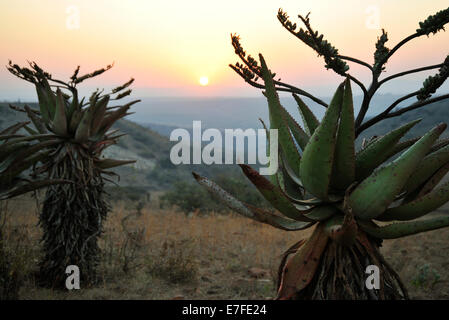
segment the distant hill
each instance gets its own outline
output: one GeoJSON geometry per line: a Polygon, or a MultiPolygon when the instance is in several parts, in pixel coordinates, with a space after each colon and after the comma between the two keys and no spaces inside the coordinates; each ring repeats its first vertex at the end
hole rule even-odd
{"type": "MultiPolygon", "coordinates": [[[[197,98],[188,97],[184,98],[142,98],[142,102],[136,104],[133,108],[134,114],[129,117],[130,120],[145,126],[149,125],[154,130],[168,136],[167,127],[174,127],[191,128],[193,120],[201,120],[203,128],[215,128],[219,129],[232,128],[232,129],[239,128],[243,129],[250,128],[262,128],[259,117],[268,122],[268,111],[266,99],[261,94],[260,97],[244,98],[231,97],[197,98]]],[[[372,100],[370,109],[367,115],[369,117],[377,114],[382,111],[401,96],[390,94],[377,94],[372,100]]],[[[282,105],[296,118],[301,122],[296,103],[291,95],[283,92],[280,97],[282,105]]],[[[304,97],[304,102],[311,108],[319,119],[324,115],[325,108],[304,97]]],[[[362,96],[354,96],[354,105],[357,112],[362,100],[362,96]]],[[[399,106],[402,107],[414,102],[414,99],[410,99],[399,106]]],[[[322,97],[323,101],[329,102],[332,97],[322,97]]]]}
{"type": "MultiPolygon", "coordinates": [[[[121,176],[118,185],[148,190],[165,190],[172,187],[175,182],[181,181],[194,182],[190,171],[196,171],[209,177],[214,177],[222,174],[246,181],[237,165],[182,165],[176,166],[172,164],[169,158],[171,146],[177,142],[170,142],[168,136],[173,129],[181,127],[183,123],[168,125],[164,124],[147,122],[147,118],[143,116],[139,118],[145,123],[140,124],[127,120],[119,120],[114,127],[127,135],[119,139],[119,144],[106,149],[105,156],[121,159],[137,159],[136,164],[121,167],[114,170],[121,176]]],[[[445,122],[449,124],[449,101],[441,101],[425,107],[406,113],[398,117],[385,120],[362,133],[358,140],[358,145],[364,137],[370,137],[374,135],[381,135],[405,123],[420,118],[424,119],[410,131],[405,138],[415,137],[422,135],[439,122],[445,122]]],[[[25,115],[10,109],[7,103],[0,103],[0,129],[14,123],[25,119],[25,115]]],[[[243,115],[234,114],[225,121],[229,123],[231,117],[239,117],[242,123],[247,114],[242,111],[243,115]]],[[[267,109],[265,101],[261,100],[257,107],[261,111],[267,109]]],[[[256,118],[255,124],[259,125],[257,119],[258,114],[254,114],[251,118],[256,118]]],[[[297,114],[297,110],[291,110],[295,117],[300,118],[297,114]]],[[[37,108],[36,103],[28,103],[32,107],[37,108]]],[[[445,132],[443,136],[449,136],[449,132],[445,132]]],[[[232,129],[240,126],[231,126],[232,129]]],[[[211,117],[209,112],[207,117],[211,117]]]]}
{"type": "MultiPolygon", "coordinates": [[[[128,120],[122,119],[117,122],[114,127],[127,135],[120,138],[118,144],[110,147],[104,151],[105,157],[121,159],[134,159],[138,161],[135,164],[119,167],[113,170],[120,175],[119,186],[126,186],[149,190],[164,190],[170,188],[174,182],[182,180],[189,181],[193,181],[191,171],[194,170],[204,175],[213,176],[227,172],[227,173],[237,175],[239,170],[236,166],[231,166],[182,165],[176,166],[172,164],[169,158],[171,146],[176,142],[170,142],[168,138],[153,131],[128,120]]],[[[25,114],[11,110],[7,103],[0,103],[0,129],[8,126],[16,122],[26,120],[25,114]]],[[[38,108],[37,104],[33,103],[27,103],[32,108],[38,108]]],[[[15,103],[15,105],[21,106],[25,103],[15,103]]]]}
{"type": "MultiPolygon", "coordinates": [[[[405,139],[421,136],[437,124],[443,122],[449,124],[449,100],[443,100],[423,107],[418,109],[407,112],[397,117],[386,119],[367,129],[360,135],[359,140],[376,135],[382,135],[406,123],[417,119],[422,118],[422,121],[416,125],[408,132],[404,138],[405,139]]],[[[447,129],[440,137],[449,137],[449,130],[447,129]]]]}

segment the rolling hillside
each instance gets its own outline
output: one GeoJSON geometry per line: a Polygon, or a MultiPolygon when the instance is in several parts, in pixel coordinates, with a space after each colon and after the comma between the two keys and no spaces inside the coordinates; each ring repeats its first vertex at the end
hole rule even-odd
{"type": "MultiPolygon", "coordinates": [[[[168,136],[174,126],[147,123],[140,125],[128,120],[120,120],[114,127],[127,135],[121,138],[118,144],[105,150],[105,156],[121,159],[136,159],[137,163],[115,169],[120,176],[119,185],[147,190],[165,190],[170,188],[175,182],[182,181],[192,182],[191,170],[193,170],[210,177],[222,174],[244,179],[236,165],[182,165],[176,166],[172,164],[169,158],[171,146],[176,142],[169,142],[168,136]]],[[[424,119],[410,131],[405,138],[409,138],[422,135],[439,122],[449,122],[449,102],[442,101],[417,110],[412,111],[395,118],[388,119],[370,128],[359,136],[358,143],[364,138],[383,134],[405,123],[420,118],[424,119]]],[[[0,128],[3,128],[17,121],[25,120],[25,115],[10,109],[7,103],[0,103],[0,128]]],[[[29,103],[30,106],[36,108],[37,104],[29,103]]],[[[443,136],[449,136],[449,132],[445,132],[443,136]]]]}
{"type": "MultiPolygon", "coordinates": [[[[212,177],[218,174],[225,173],[241,177],[239,170],[236,166],[224,166],[214,165],[210,166],[202,165],[182,165],[176,166],[172,164],[169,158],[171,146],[176,142],[170,142],[168,138],[161,135],[149,129],[127,120],[119,120],[113,127],[121,132],[127,134],[120,139],[117,145],[112,146],[105,150],[104,155],[108,157],[120,159],[133,159],[137,160],[135,164],[128,165],[114,169],[121,177],[117,182],[119,186],[143,190],[165,190],[170,188],[174,182],[181,181],[193,182],[191,171],[193,170],[205,175],[212,177]]],[[[0,103],[0,129],[8,126],[18,121],[22,121],[26,120],[25,114],[11,110],[7,103],[0,103]]],[[[36,103],[27,103],[30,107],[37,108],[36,103]]],[[[21,106],[25,103],[15,103],[15,105],[21,106]]]]}

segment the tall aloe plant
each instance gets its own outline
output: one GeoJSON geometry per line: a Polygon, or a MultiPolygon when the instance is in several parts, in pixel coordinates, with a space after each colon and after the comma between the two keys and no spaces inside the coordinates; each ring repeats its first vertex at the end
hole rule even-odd
{"type": "Polygon", "coordinates": [[[133,79],[107,93],[98,90],[93,93],[87,101],[79,99],[77,85],[85,80],[101,74],[112,67],[110,66],[82,76],[78,75],[80,68],[78,67],[68,82],[55,79],[48,73],[43,71],[36,63],[30,63],[30,68],[23,68],[10,62],[8,69],[11,73],[33,84],[36,90],[39,102],[39,110],[35,110],[27,106],[15,109],[26,113],[34,127],[25,127],[31,137],[50,136],[52,143],[46,146],[42,166],[36,170],[36,174],[44,174],[50,179],[62,179],[70,181],[70,184],[51,185],[47,189],[39,219],[43,232],[44,257],[40,263],[40,279],[43,285],[53,287],[64,287],[66,275],[65,270],[68,265],[75,265],[79,267],[82,281],[85,286],[94,283],[96,279],[96,268],[99,250],[97,240],[102,231],[102,226],[108,211],[108,206],[104,199],[104,175],[114,174],[107,169],[134,162],[133,160],[104,159],[101,155],[106,148],[116,143],[121,134],[111,128],[116,121],[128,115],[130,106],[139,100],[116,106],[109,106],[109,101],[118,100],[132,93],[128,87],[132,84],[133,79]]]}
{"type": "Polygon", "coordinates": [[[315,226],[311,237],[295,244],[285,253],[279,268],[278,299],[397,299],[408,298],[407,290],[396,273],[385,260],[378,249],[384,239],[393,239],[449,226],[449,215],[421,218],[449,201],[449,182],[438,184],[449,170],[449,140],[436,141],[446,128],[446,123],[439,124],[423,136],[410,140],[400,140],[420,119],[408,123],[382,136],[364,142],[360,150],[356,151],[356,138],[363,130],[384,119],[396,116],[431,103],[449,98],[449,94],[430,98],[449,76],[449,56],[441,64],[409,70],[378,80],[386,62],[402,45],[415,38],[440,31],[449,20],[449,8],[427,18],[412,35],[400,42],[391,50],[386,47],[387,34],[383,31],[376,45],[373,64],[343,55],[311,27],[309,17],[298,16],[306,27],[297,29],[285,12],[279,10],[278,19],[285,28],[324,58],[327,67],[346,79],[338,87],[329,104],[301,89],[274,79],[275,75],[269,69],[261,54],[258,61],[243,50],[238,35],[231,35],[235,52],[243,62],[230,66],[250,85],[264,90],[269,110],[270,128],[278,130],[281,169],[268,179],[246,165],[240,165],[245,175],[280,214],[254,207],[238,200],[212,181],[195,173],[194,178],[236,212],[247,217],[287,231],[303,230],[315,226]],[[363,122],[372,97],[379,87],[386,82],[404,75],[439,68],[438,74],[427,78],[420,89],[399,99],[380,114],[363,122]],[[292,93],[304,122],[304,130],[281,105],[278,95],[280,91],[292,93]],[[372,74],[372,82],[367,90],[362,82],[351,75],[346,60],[368,68],[372,74]],[[366,277],[365,268],[369,265],[376,265],[380,271],[380,288],[374,289],[365,286],[366,277]],[[320,122],[299,96],[304,96],[327,108],[324,116],[320,122]],[[364,97],[359,113],[355,118],[351,83],[357,84],[362,90],[364,97]],[[407,107],[396,109],[397,104],[415,96],[418,100],[407,107]]]}

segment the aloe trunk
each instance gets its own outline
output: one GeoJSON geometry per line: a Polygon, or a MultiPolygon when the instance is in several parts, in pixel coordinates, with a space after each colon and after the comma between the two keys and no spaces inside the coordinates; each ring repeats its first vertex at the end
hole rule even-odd
{"type": "Polygon", "coordinates": [[[69,153],[63,149],[55,154],[55,158],[60,159],[57,163],[51,164],[50,177],[72,181],[72,184],[51,186],[47,189],[39,219],[39,223],[43,230],[43,246],[45,254],[40,263],[40,279],[43,285],[54,287],[64,287],[66,276],[65,271],[67,266],[74,265],[79,267],[81,280],[84,285],[96,283],[96,269],[99,255],[98,240],[102,232],[103,223],[107,217],[108,207],[104,199],[104,183],[99,170],[93,166],[86,150],[82,153],[74,149],[69,153]]]}
{"type": "Polygon", "coordinates": [[[334,241],[329,241],[322,255],[314,276],[306,288],[290,298],[300,300],[374,300],[393,300],[408,299],[408,295],[407,290],[397,274],[385,260],[379,250],[379,241],[360,232],[355,243],[351,246],[342,245],[334,241]],[[379,267],[380,281],[380,290],[375,290],[369,289],[365,284],[367,278],[369,274],[365,273],[366,267],[372,265],[379,267]]]}

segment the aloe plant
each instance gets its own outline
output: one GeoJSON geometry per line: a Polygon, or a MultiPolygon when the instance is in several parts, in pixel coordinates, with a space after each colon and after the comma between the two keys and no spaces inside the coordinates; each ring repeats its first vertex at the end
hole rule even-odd
{"type": "Polygon", "coordinates": [[[39,221],[43,229],[43,238],[44,256],[40,264],[40,278],[42,285],[58,288],[65,288],[66,268],[69,264],[79,266],[83,286],[95,283],[96,277],[96,268],[99,250],[97,240],[101,234],[103,222],[107,217],[108,206],[104,198],[105,175],[114,175],[107,169],[135,162],[131,160],[103,159],[102,152],[108,147],[116,143],[121,134],[111,128],[116,121],[128,115],[129,107],[140,100],[136,100],[123,105],[109,106],[110,101],[121,99],[131,93],[129,86],[133,83],[133,79],[107,93],[98,90],[92,93],[88,100],[79,99],[77,85],[87,79],[97,76],[110,69],[112,65],[82,76],[78,75],[80,68],[78,67],[68,82],[55,79],[48,73],[44,71],[35,63],[30,63],[30,68],[22,67],[10,62],[8,68],[11,73],[33,84],[36,90],[39,102],[39,111],[26,106],[14,108],[26,114],[34,126],[23,127],[28,131],[30,139],[48,138],[51,142],[43,147],[44,157],[40,159],[43,164],[34,172],[50,179],[62,179],[72,182],[68,184],[50,185],[47,189],[39,221]]]}
{"type": "Polygon", "coordinates": [[[54,184],[67,182],[63,180],[38,179],[26,176],[25,171],[34,166],[48,156],[48,151],[42,150],[55,144],[56,141],[53,136],[47,135],[26,136],[16,133],[21,129],[27,126],[30,122],[20,122],[2,130],[0,134],[0,200],[5,200],[54,184]]]}
{"type": "Polygon", "coordinates": [[[286,251],[279,267],[277,299],[408,299],[408,293],[400,278],[380,254],[379,247],[384,239],[392,239],[449,226],[449,216],[436,216],[420,219],[449,201],[449,182],[438,184],[449,170],[448,144],[445,140],[436,141],[446,128],[444,123],[438,125],[421,137],[404,141],[400,140],[420,119],[408,123],[380,137],[374,137],[369,141],[364,141],[360,150],[356,152],[356,138],[364,130],[378,122],[447,98],[449,94],[430,98],[449,76],[449,56],[440,64],[406,71],[378,80],[387,61],[399,48],[412,39],[440,31],[449,20],[449,8],[439,12],[420,23],[417,31],[389,50],[385,45],[388,39],[384,30],[376,43],[373,64],[343,55],[317,32],[312,29],[308,15],[299,17],[306,29],[296,27],[284,11],[279,10],[278,18],[282,26],[323,57],[327,68],[346,78],[338,87],[329,104],[301,89],[276,79],[261,54],[257,60],[244,52],[238,35],[231,35],[232,45],[242,62],[229,66],[249,84],[264,91],[269,110],[270,129],[278,129],[280,171],[266,178],[247,165],[240,165],[242,171],[277,211],[268,211],[243,203],[210,180],[193,173],[196,180],[219,198],[230,208],[241,215],[286,231],[302,230],[315,226],[310,238],[301,240],[286,251]],[[379,87],[386,82],[404,75],[439,68],[438,73],[427,78],[420,89],[399,99],[380,114],[364,122],[371,99],[379,87]],[[280,104],[278,92],[292,92],[303,120],[304,130],[280,104]],[[361,65],[371,70],[372,82],[367,90],[363,83],[349,73],[347,61],[361,65]],[[369,289],[365,284],[367,276],[365,270],[368,265],[376,265],[380,271],[380,289],[369,289]],[[306,97],[327,108],[324,117],[319,121],[300,96],[306,97]],[[358,116],[354,114],[352,82],[361,87],[364,97],[358,116]],[[396,109],[397,104],[415,96],[418,100],[407,107],[396,109]]]}

